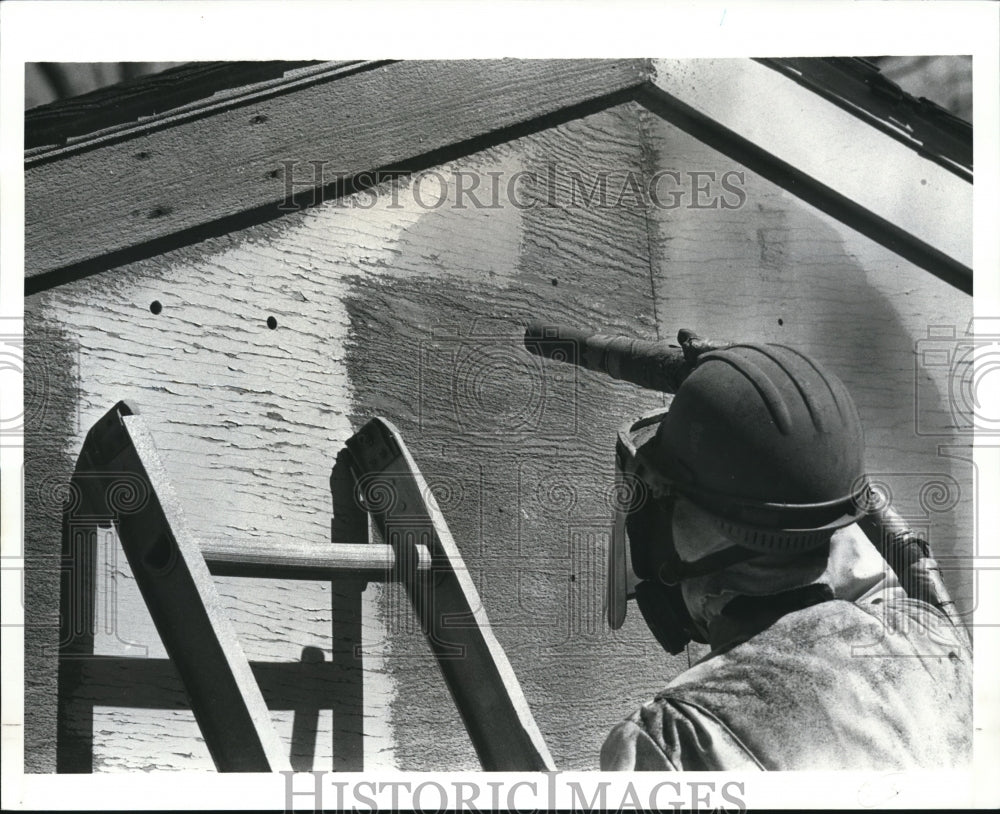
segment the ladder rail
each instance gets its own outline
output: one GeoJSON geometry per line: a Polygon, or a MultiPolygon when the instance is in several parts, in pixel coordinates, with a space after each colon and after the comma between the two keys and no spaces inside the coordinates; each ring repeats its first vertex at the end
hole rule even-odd
{"type": "MultiPolygon", "coordinates": [[[[480,598],[446,522],[416,464],[395,427],[383,418],[372,419],[345,444],[331,479],[335,508],[332,535],[357,538],[367,536],[366,511],[388,544],[336,543],[328,548],[284,539],[280,547],[215,539],[201,544],[190,534],[147,427],[131,406],[119,401],[88,433],[73,476],[81,528],[113,524],[157,631],[180,676],[213,761],[219,771],[290,771],[290,762],[272,724],[266,704],[213,582],[213,575],[340,580],[359,596],[367,581],[402,581],[483,767],[486,771],[552,771],[556,769],[507,656],[493,633],[480,598]]],[[[360,671],[354,643],[334,642],[334,660],[350,671],[360,671]]],[[[60,703],[73,680],[84,673],[71,669],[60,684],[60,703]]],[[[349,601],[356,618],[349,635],[360,639],[360,607],[349,601]]],[[[335,710],[358,703],[358,697],[330,699],[335,710]]],[[[360,769],[361,754],[351,754],[340,765],[360,769]]],[[[75,646],[70,640],[61,653],[72,658],[75,646]]]]}
{"type": "Polygon", "coordinates": [[[181,677],[193,711],[218,771],[269,772],[290,771],[290,762],[272,724],[268,709],[195,539],[190,535],[145,423],[126,402],[119,402],[89,432],[74,475],[79,484],[89,516],[112,518],[131,569],[164,646],[181,677]],[[124,495],[114,490],[124,474],[130,491],[124,495]]]}
{"type": "Polygon", "coordinates": [[[424,544],[431,550],[432,566],[429,573],[410,568],[405,581],[407,592],[485,771],[555,771],[555,765],[505,652],[493,633],[483,605],[456,544],[432,494],[397,429],[385,419],[374,418],[348,440],[361,496],[385,541],[393,547],[399,560],[416,562],[416,545],[424,544]]]}

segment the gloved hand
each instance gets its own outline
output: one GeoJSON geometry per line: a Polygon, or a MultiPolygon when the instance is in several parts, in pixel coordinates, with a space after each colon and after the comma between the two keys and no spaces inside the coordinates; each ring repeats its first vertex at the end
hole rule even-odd
{"type": "Polygon", "coordinates": [[[941,576],[940,570],[932,554],[929,543],[912,531],[906,522],[891,506],[885,505],[877,508],[862,519],[859,524],[873,544],[892,569],[908,596],[928,603],[942,611],[956,626],[960,625],[955,605],[949,594],[941,576]]]}
{"type": "Polygon", "coordinates": [[[700,356],[711,351],[732,347],[736,343],[725,341],[704,339],[691,329],[683,328],[678,331],[677,340],[682,350],[685,359],[687,370],[683,377],[684,378],[696,367],[700,356]]]}

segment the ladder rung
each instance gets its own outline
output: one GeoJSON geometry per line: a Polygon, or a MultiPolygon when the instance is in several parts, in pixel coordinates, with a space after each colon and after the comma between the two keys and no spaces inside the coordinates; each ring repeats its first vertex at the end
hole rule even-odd
{"type": "MultiPolygon", "coordinates": [[[[400,573],[393,548],[384,544],[318,544],[284,541],[279,549],[273,544],[259,545],[221,540],[209,540],[202,543],[202,553],[213,575],[310,579],[320,580],[340,576],[349,576],[370,581],[400,581],[400,573]]],[[[431,554],[426,546],[419,544],[416,548],[418,559],[417,570],[429,570],[431,566],[431,554]]]]}

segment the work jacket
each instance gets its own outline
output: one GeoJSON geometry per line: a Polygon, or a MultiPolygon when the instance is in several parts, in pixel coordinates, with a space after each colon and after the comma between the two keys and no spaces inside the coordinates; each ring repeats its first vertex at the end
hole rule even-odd
{"type": "Polygon", "coordinates": [[[964,767],[971,762],[972,718],[972,654],[965,632],[930,605],[893,588],[878,592],[858,602],[831,599],[783,614],[754,635],[709,656],[676,678],[652,701],[611,731],[601,751],[602,770],[763,770],[900,769],[964,767]]]}

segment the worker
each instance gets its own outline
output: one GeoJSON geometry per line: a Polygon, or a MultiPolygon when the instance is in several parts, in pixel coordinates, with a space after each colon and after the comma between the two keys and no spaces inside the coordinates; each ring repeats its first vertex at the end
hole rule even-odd
{"type": "Polygon", "coordinates": [[[635,598],[650,629],[665,648],[677,654],[692,640],[709,644],[709,653],[608,734],[599,758],[603,770],[761,770],[904,769],[963,767],[972,759],[972,656],[968,637],[947,596],[927,547],[888,506],[880,506],[865,477],[863,434],[857,410],[845,386],[812,359],[784,345],[737,345],[703,354],[656,422],[640,422],[619,441],[619,461],[639,482],[625,519],[635,598]]]}

